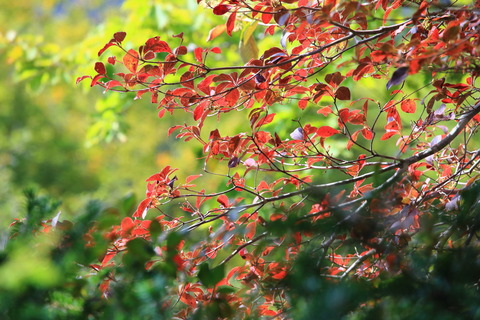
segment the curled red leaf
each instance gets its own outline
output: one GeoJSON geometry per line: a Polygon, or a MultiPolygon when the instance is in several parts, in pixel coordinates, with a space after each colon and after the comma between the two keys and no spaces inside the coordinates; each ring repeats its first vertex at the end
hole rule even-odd
{"type": "Polygon", "coordinates": [[[116,42],[120,43],[124,40],[126,36],[126,32],[119,32],[115,33],[113,37],[116,42]]]}

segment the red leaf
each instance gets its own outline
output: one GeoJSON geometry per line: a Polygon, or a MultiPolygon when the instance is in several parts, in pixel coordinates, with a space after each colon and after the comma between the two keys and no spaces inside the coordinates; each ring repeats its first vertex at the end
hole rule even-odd
{"type": "Polygon", "coordinates": [[[316,134],[321,137],[329,137],[336,134],[340,133],[339,131],[329,126],[322,126],[317,129],[316,134]]]}
{"type": "Polygon", "coordinates": [[[136,94],[135,98],[133,99],[136,100],[141,99],[141,98],[145,93],[149,92],[149,89],[145,89],[143,90],[139,90],[136,94]]]}
{"type": "Polygon", "coordinates": [[[210,52],[217,53],[215,54],[220,54],[222,52],[220,48],[218,47],[214,47],[210,49],[210,52]]]}
{"type": "MultiPolygon", "coordinates": [[[[274,16],[270,13],[263,13],[261,18],[263,23],[268,24],[271,20],[273,17],[274,16]]],[[[266,7],[264,10],[264,12],[270,12],[272,11],[272,7],[266,7]]]]}
{"type": "Polygon", "coordinates": [[[225,195],[221,195],[217,198],[217,202],[218,202],[224,207],[229,207],[229,200],[227,196],[225,195]]]}
{"type": "Polygon", "coordinates": [[[161,118],[165,115],[166,111],[166,109],[162,108],[164,109],[161,109],[158,113],[158,117],[161,118]]]}
{"type": "Polygon", "coordinates": [[[202,61],[203,63],[203,49],[199,47],[198,47],[194,49],[194,54],[197,61],[201,63],[202,61]]]}
{"type": "Polygon", "coordinates": [[[76,84],[77,84],[83,80],[87,78],[91,78],[91,76],[80,76],[82,77],[78,77],[76,80],[76,84]]]}
{"type": "Polygon", "coordinates": [[[129,217],[125,217],[121,222],[121,229],[126,233],[127,233],[134,227],[134,223],[132,219],[129,217]]]}
{"type": "MultiPolygon", "coordinates": [[[[358,125],[362,125],[364,124],[366,120],[365,115],[359,112],[351,112],[349,117],[348,122],[354,124],[358,125]]],[[[358,110],[353,110],[356,111],[360,111],[358,110]]]]}
{"type": "Polygon", "coordinates": [[[344,86],[342,86],[338,88],[335,93],[335,97],[339,100],[350,100],[350,90],[346,87],[344,86]]]}
{"type": "Polygon", "coordinates": [[[232,34],[235,24],[236,16],[236,12],[233,12],[229,17],[226,23],[226,33],[230,36],[232,36],[232,34]]]}
{"type": "Polygon", "coordinates": [[[193,116],[195,121],[199,120],[202,116],[204,112],[205,109],[203,104],[199,104],[194,110],[193,116]]]}
{"type": "Polygon", "coordinates": [[[156,173],[145,180],[147,182],[152,181],[156,181],[163,180],[164,175],[163,177],[160,173],[156,173]]]}
{"type": "Polygon", "coordinates": [[[151,203],[151,199],[147,198],[148,199],[144,199],[138,206],[136,210],[133,215],[133,217],[140,217],[144,218],[145,215],[149,206],[151,203]]]}
{"type": "Polygon", "coordinates": [[[102,75],[106,74],[106,70],[104,64],[101,62],[96,62],[95,65],[94,70],[95,68],[95,70],[98,74],[102,74],[102,75]]]}
{"type": "Polygon", "coordinates": [[[201,174],[197,175],[191,175],[186,178],[186,183],[189,183],[194,180],[203,175],[201,174]]]}
{"type": "Polygon", "coordinates": [[[361,132],[363,136],[365,139],[369,140],[373,139],[373,133],[370,129],[366,128],[365,128],[361,130],[361,132]]]}
{"type": "MultiPolygon", "coordinates": [[[[90,86],[92,86],[92,87],[97,84],[97,83],[100,79],[105,78],[105,76],[100,74],[98,74],[93,78],[92,79],[90,86]]],[[[91,78],[90,76],[89,78],[91,78]]]]}
{"type": "Polygon", "coordinates": [[[182,31],[181,33],[174,35],[172,35],[172,37],[179,38],[183,40],[183,36],[184,34],[182,31]]]}
{"type": "Polygon", "coordinates": [[[246,226],[245,233],[245,237],[249,239],[251,239],[255,236],[256,230],[256,222],[251,222],[246,226]]]}
{"type": "Polygon", "coordinates": [[[181,75],[180,81],[182,85],[183,86],[187,88],[194,89],[194,83],[192,79],[194,78],[194,74],[192,72],[188,71],[181,75]]]}
{"type": "Polygon", "coordinates": [[[414,113],[416,110],[416,104],[414,100],[412,99],[407,99],[401,102],[401,108],[404,112],[409,113],[414,113]]]}
{"type": "Polygon", "coordinates": [[[371,52],[370,57],[371,57],[373,62],[382,62],[387,56],[388,55],[384,52],[380,50],[376,50],[371,52]]]}
{"type": "Polygon", "coordinates": [[[169,128],[167,133],[169,137],[175,130],[179,130],[177,129],[184,127],[181,125],[177,125],[169,128]]]}
{"type": "Polygon", "coordinates": [[[172,51],[168,44],[164,41],[160,40],[159,36],[148,39],[145,45],[145,52],[152,51],[157,53],[158,52],[163,52],[172,53],[172,51]]]}
{"type": "Polygon", "coordinates": [[[387,140],[393,136],[393,135],[398,134],[398,131],[390,131],[386,133],[381,137],[381,140],[387,140]]]}
{"type": "Polygon", "coordinates": [[[283,270],[284,271],[281,271],[278,273],[272,276],[273,280],[274,279],[280,280],[286,277],[287,273],[287,272],[283,270]]]}
{"type": "Polygon", "coordinates": [[[126,36],[126,32],[116,32],[113,37],[116,42],[120,43],[124,40],[126,36]]]}
{"type": "Polygon", "coordinates": [[[326,116],[331,113],[332,113],[331,106],[327,106],[329,107],[324,107],[318,110],[317,113],[321,114],[325,116],[326,116]]]}
{"type": "Polygon", "coordinates": [[[272,122],[276,114],[275,113],[271,113],[260,119],[255,126],[257,128],[272,122]]]}
{"type": "Polygon", "coordinates": [[[123,84],[120,82],[116,80],[110,80],[112,81],[108,81],[105,85],[105,91],[106,91],[116,86],[120,86],[123,87],[123,84]]]}
{"type": "Polygon", "coordinates": [[[138,65],[138,59],[139,57],[138,52],[132,49],[130,49],[123,58],[123,62],[125,66],[130,72],[135,73],[137,73],[136,72],[138,65]]]}
{"type": "Polygon", "coordinates": [[[232,107],[238,102],[240,95],[238,90],[236,89],[233,90],[226,94],[225,98],[225,102],[226,102],[228,106],[232,107]]]}
{"type": "Polygon", "coordinates": [[[278,313],[274,311],[269,309],[263,309],[260,311],[260,315],[271,316],[276,316],[277,314],[278,313]]]}
{"type": "Polygon", "coordinates": [[[230,6],[222,4],[220,4],[213,8],[213,13],[216,15],[222,15],[228,12],[230,8],[230,6]]]}
{"type": "Polygon", "coordinates": [[[180,46],[176,48],[174,53],[176,54],[174,55],[183,55],[187,54],[188,50],[187,47],[182,45],[183,46],[180,46]]]}
{"type": "Polygon", "coordinates": [[[107,252],[102,260],[102,267],[105,267],[109,261],[113,259],[116,256],[117,252],[115,251],[111,251],[107,252]]]}
{"type": "Polygon", "coordinates": [[[267,182],[266,184],[266,182],[262,180],[256,188],[257,191],[259,192],[263,190],[269,190],[270,188],[268,184],[267,182]]]}
{"type": "Polygon", "coordinates": [[[307,106],[310,99],[310,98],[307,97],[305,98],[300,99],[298,103],[298,107],[302,110],[304,110],[307,106]]]}
{"type": "Polygon", "coordinates": [[[183,260],[179,254],[176,254],[173,258],[172,260],[174,261],[177,267],[177,270],[182,270],[184,265],[185,265],[185,260],[183,260]]]}
{"type": "Polygon", "coordinates": [[[107,43],[98,53],[98,56],[102,56],[100,55],[107,49],[112,46],[116,45],[116,43],[112,42],[107,43]]]}

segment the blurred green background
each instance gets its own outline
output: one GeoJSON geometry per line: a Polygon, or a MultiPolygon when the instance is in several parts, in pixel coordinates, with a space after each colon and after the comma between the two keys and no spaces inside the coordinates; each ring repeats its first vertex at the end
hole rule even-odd
{"type": "MultiPolygon", "coordinates": [[[[176,167],[190,169],[197,163],[193,144],[171,144],[173,138],[166,137],[166,130],[174,124],[188,121],[187,114],[158,120],[156,107],[146,98],[134,102],[132,96],[112,93],[103,94],[100,88],[90,88],[87,80],[76,86],[76,77],[92,74],[98,51],[118,31],[127,31],[126,46],[138,48],[147,38],[158,35],[167,40],[173,35],[184,32],[187,45],[207,46],[206,40],[211,27],[223,23],[223,17],[214,16],[207,9],[197,5],[195,0],[167,1],[72,0],[58,1],[23,0],[13,1],[0,0],[0,83],[0,228],[8,226],[12,218],[22,216],[24,200],[23,190],[31,186],[62,201],[62,213],[68,215],[73,214],[90,199],[95,198],[114,205],[116,200],[133,193],[139,198],[144,196],[146,178],[167,165],[174,163],[176,167]]],[[[238,39],[224,35],[217,38],[229,47],[238,43],[238,39]]],[[[240,57],[226,55],[235,64],[240,57]]],[[[108,50],[101,59],[108,57],[108,50]]]]}

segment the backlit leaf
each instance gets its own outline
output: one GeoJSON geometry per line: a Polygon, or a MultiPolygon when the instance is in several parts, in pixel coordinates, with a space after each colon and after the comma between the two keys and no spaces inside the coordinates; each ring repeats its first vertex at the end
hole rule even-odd
{"type": "Polygon", "coordinates": [[[118,43],[120,43],[124,40],[126,36],[126,32],[116,32],[113,37],[118,43]]]}
{"type": "Polygon", "coordinates": [[[322,126],[317,129],[316,134],[317,135],[324,138],[329,137],[336,134],[340,133],[339,131],[329,126],[322,126]]]}
{"type": "Polygon", "coordinates": [[[406,99],[401,102],[401,108],[404,112],[409,113],[415,113],[416,109],[416,105],[415,100],[411,99],[406,99]]]}
{"type": "Polygon", "coordinates": [[[224,24],[220,24],[222,25],[218,25],[211,29],[209,33],[206,41],[210,41],[214,39],[224,32],[226,31],[226,25],[224,24]]]}
{"type": "Polygon", "coordinates": [[[226,23],[226,33],[230,36],[232,36],[232,32],[233,32],[235,26],[236,16],[236,12],[233,12],[229,17],[226,23]]]}
{"type": "Polygon", "coordinates": [[[125,66],[130,72],[135,73],[137,73],[136,72],[138,65],[138,59],[139,57],[138,52],[130,48],[123,58],[123,62],[125,66]]]}
{"type": "Polygon", "coordinates": [[[95,67],[95,71],[99,74],[106,74],[106,70],[104,64],[101,62],[96,62],[95,67]]]}
{"type": "Polygon", "coordinates": [[[229,11],[230,7],[230,6],[224,4],[220,4],[213,8],[213,13],[216,15],[223,15],[229,11]]]}

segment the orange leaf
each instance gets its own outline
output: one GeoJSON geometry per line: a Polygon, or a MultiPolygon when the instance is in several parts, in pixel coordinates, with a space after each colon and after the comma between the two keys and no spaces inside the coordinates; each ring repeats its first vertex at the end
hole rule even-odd
{"type": "Polygon", "coordinates": [[[123,62],[125,66],[130,72],[135,73],[137,73],[136,72],[138,65],[138,59],[139,57],[138,52],[132,49],[130,49],[123,58],[123,62]]]}
{"type": "Polygon", "coordinates": [[[412,99],[407,99],[401,102],[401,108],[404,112],[409,113],[414,113],[416,110],[416,104],[414,100],[412,99]]]}
{"type": "Polygon", "coordinates": [[[393,136],[393,135],[398,134],[400,133],[397,131],[390,131],[386,133],[381,137],[382,142],[383,140],[387,140],[393,136]]]}
{"type": "Polygon", "coordinates": [[[185,292],[184,291],[180,297],[180,300],[184,303],[188,305],[193,308],[194,307],[196,307],[197,303],[196,298],[185,292]]]}
{"type": "Polygon", "coordinates": [[[226,25],[224,24],[220,25],[215,26],[213,29],[210,30],[210,31],[207,38],[207,41],[210,41],[214,39],[224,32],[226,31],[226,25]]]}
{"type": "Polygon", "coordinates": [[[194,180],[203,175],[201,174],[197,175],[191,175],[186,178],[186,183],[189,183],[194,180]]]}
{"type": "Polygon", "coordinates": [[[246,238],[251,239],[253,238],[256,232],[256,222],[250,222],[247,226],[245,232],[245,234],[246,238]]]}
{"type": "Polygon", "coordinates": [[[329,107],[324,107],[318,110],[317,113],[321,114],[325,116],[326,116],[331,113],[332,113],[331,106],[327,106],[329,107]]]}

